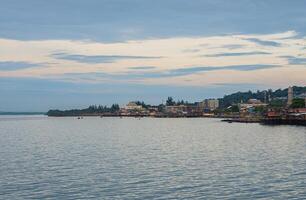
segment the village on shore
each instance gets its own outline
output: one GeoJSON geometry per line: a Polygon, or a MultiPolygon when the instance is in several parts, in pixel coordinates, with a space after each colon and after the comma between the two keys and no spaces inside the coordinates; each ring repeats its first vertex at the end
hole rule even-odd
{"type": "Polygon", "coordinates": [[[133,101],[120,108],[119,104],[114,104],[110,107],[104,106],[90,106],[85,109],[78,109],[61,111],[59,110],[50,110],[46,115],[59,117],[64,116],[75,116],[80,118],[84,116],[117,117],[146,117],[167,118],[200,117],[223,118],[225,119],[222,121],[233,122],[253,123],[276,124],[283,124],[306,125],[306,87],[290,87],[286,89],[274,91],[270,90],[266,91],[257,91],[257,93],[241,93],[239,92],[220,99],[206,99],[200,102],[189,103],[182,100],[176,102],[172,97],[168,97],[165,104],[155,105],[149,105],[140,101],[133,101]],[[294,88],[300,89],[295,93],[294,88]],[[249,97],[259,97],[257,98],[252,98],[246,99],[249,97]]]}

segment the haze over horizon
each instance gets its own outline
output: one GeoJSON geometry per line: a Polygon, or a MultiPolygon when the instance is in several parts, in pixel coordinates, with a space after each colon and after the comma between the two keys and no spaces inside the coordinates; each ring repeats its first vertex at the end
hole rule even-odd
{"type": "Polygon", "coordinates": [[[131,100],[140,100],[150,103],[159,103],[169,96],[190,101],[199,101],[205,98],[222,96],[233,92],[240,91],[285,88],[291,85],[306,86],[306,1],[272,0],[261,1],[241,0],[234,1],[218,0],[192,1],[174,0],[157,0],[153,1],[135,0],[56,0],[50,1],[30,0],[26,1],[8,0],[0,0],[0,111],[46,111],[50,109],[65,109],[83,107],[94,104],[126,103],[131,100]]]}

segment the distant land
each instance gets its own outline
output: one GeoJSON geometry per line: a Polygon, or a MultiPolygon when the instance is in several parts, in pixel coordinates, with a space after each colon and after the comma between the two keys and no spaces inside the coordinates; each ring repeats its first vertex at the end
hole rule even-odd
{"type": "MultiPolygon", "coordinates": [[[[260,91],[258,90],[255,92],[250,91],[244,92],[237,92],[229,95],[225,95],[223,98],[219,98],[221,108],[225,108],[234,104],[237,104],[241,102],[246,102],[250,99],[256,99],[260,100],[264,102],[266,97],[268,96],[272,100],[277,101],[280,99],[286,99],[287,97],[288,92],[288,88],[284,88],[286,89],[277,89],[273,91],[272,89],[264,90],[260,91]]],[[[293,86],[293,94],[294,96],[298,96],[306,93],[306,86],[293,86]]]]}
{"type": "Polygon", "coordinates": [[[10,112],[0,111],[0,115],[44,115],[47,113],[43,112],[10,112]]]}
{"type": "MultiPolygon", "coordinates": [[[[286,108],[287,102],[288,88],[284,89],[280,89],[274,90],[270,89],[254,92],[250,91],[244,92],[237,92],[229,95],[225,95],[223,98],[213,99],[212,98],[204,100],[201,102],[189,102],[182,100],[175,101],[170,95],[165,104],[151,105],[139,100],[130,102],[124,107],[120,108],[118,104],[114,103],[111,107],[100,105],[92,105],[87,108],[82,109],[62,110],[49,110],[46,114],[49,116],[123,116],[143,116],[166,117],[201,117],[206,116],[208,110],[204,107],[209,107],[208,111],[215,116],[219,116],[230,113],[232,115],[238,115],[240,110],[241,110],[240,105],[249,101],[261,102],[251,107],[258,107],[254,109],[262,115],[266,113],[269,108],[286,108]]],[[[298,87],[300,86],[293,86],[293,95],[296,99],[291,107],[292,108],[304,108],[306,91],[306,86],[298,87]]]]}

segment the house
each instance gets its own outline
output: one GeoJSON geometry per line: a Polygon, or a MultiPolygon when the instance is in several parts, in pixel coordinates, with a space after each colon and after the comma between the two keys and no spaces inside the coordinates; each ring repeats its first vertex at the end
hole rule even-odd
{"type": "Polygon", "coordinates": [[[240,112],[247,112],[251,113],[254,112],[256,107],[265,107],[269,105],[265,103],[263,103],[259,100],[257,99],[250,99],[246,102],[248,103],[242,103],[238,104],[238,105],[240,112]]]}
{"type": "Polygon", "coordinates": [[[130,102],[125,106],[126,110],[143,110],[143,107],[142,106],[137,104],[134,102],[130,102]]]}

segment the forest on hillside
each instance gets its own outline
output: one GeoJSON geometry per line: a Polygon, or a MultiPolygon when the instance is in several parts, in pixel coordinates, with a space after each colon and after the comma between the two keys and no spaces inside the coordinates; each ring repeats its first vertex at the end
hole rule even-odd
{"type": "MultiPolygon", "coordinates": [[[[284,89],[278,89],[274,91],[272,89],[260,91],[259,90],[255,92],[250,91],[244,92],[237,92],[229,95],[225,95],[224,97],[219,99],[221,108],[225,108],[234,104],[240,103],[242,100],[242,102],[246,102],[250,99],[258,99],[264,102],[266,97],[267,99],[269,96],[271,100],[278,98],[287,97],[288,92],[288,88],[284,89]]],[[[306,85],[305,87],[293,86],[293,91],[295,96],[305,93],[306,93],[306,85]]]]}

